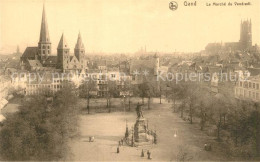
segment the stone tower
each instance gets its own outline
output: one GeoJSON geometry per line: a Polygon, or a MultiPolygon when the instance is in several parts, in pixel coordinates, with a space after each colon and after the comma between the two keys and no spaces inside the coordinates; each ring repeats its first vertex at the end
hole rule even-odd
{"type": "Polygon", "coordinates": [[[64,36],[64,34],[62,34],[62,35],[57,48],[57,57],[58,55],[57,63],[57,67],[58,69],[62,69],[64,71],[68,69],[69,67],[70,58],[69,49],[68,45],[64,36]]]}
{"type": "Polygon", "coordinates": [[[51,44],[49,34],[47,20],[45,13],[45,7],[43,4],[42,20],[41,25],[40,38],[38,44],[38,58],[41,62],[45,63],[44,62],[48,57],[51,53],[51,44]]]}
{"type": "Polygon", "coordinates": [[[247,21],[241,21],[240,34],[240,46],[241,50],[245,50],[251,48],[252,46],[252,28],[251,19],[250,21],[246,20],[247,21]]]}
{"type": "Polygon", "coordinates": [[[83,70],[83,67],[85,70],[85,50],[84,45],[82,41],[81,35],[79,32],[77,42],[74,49],[74,53],[80,64],[80,66],[83,70]]]}

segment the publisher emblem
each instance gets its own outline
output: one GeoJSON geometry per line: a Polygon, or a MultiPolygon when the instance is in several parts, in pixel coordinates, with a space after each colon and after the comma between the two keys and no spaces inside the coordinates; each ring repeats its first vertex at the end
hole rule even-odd
{"type": "Polygon", "coordinates": [[[173,1],[172,0],[169,4],[169,9],[173,10],[173,11],[177,9],[178,7],[178,6],[177,2],[173,1]]]}

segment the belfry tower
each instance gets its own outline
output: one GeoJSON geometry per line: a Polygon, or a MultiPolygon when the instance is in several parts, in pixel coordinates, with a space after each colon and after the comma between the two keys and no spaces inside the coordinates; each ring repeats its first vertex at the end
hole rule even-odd
{"type": "Polygon", "coordinates": [[[60,41],[57,48],[57,56],[58,54],[57,63],[57,67],[58,69],[62,69],[64,71],[68,69],[69,69],[70,56],[69,51],[70,50],[67,43],[65,38],[63,33],[60,40],[60,41]]]}
{"type": "Polygon", "coordinates": [[[44,62],[48,57],[51,53],[51,44],[49,34],[47,20],[45,13],[45,5],[43,5],[42,20],[41,25],[40,38],[38,44],[38,58],[41,62],[45,63],[44,62]]]}
{"type": "Polygon", "coordinates": [[[251,18],[250,21],[246,20],[247,21],[241,21],[240,34],[240,46],[242,50],[244,50],[248,49],[252,47],[252,29],[251,18]]]}

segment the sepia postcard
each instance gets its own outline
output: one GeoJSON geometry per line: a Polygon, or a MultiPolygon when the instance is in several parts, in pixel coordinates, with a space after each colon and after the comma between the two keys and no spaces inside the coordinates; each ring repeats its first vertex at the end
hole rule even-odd
{"type": "Polygon", "coordinates": [[[260,15],[260,0],[84,0],[0,0],[0,161],[183,161],[260,161],[260,15]]]}

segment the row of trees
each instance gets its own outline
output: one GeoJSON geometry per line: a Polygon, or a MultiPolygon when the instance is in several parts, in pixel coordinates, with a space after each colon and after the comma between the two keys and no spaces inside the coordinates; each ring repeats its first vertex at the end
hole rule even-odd
{"type": "Polygon", "coordinates": [[[225,140],[225,142],[230,143],[230,151],[236,155],[242,155],[245,157],[260,156],[260,108],[258,103],[251,102],[245,101],[240,101],[236,100],[233,96],[232,91],[227,90],[217,94],[212,93],[209,88],[202,83],[196,82],[185,81],[176,83],[174,82],[167,83],[170,90],[168,92],[168,97],[173,103],[173,111],[176,112],[176,111],[180,112],[180,116],[185,119],[189,120],[190,124],[193,124],[194,117],[199,119],[200,129],[204,130],[206,126],[216,126],[216,135],[219,142],[225,140]],[[176,101],[178,101],[178,106],[176,106],[176,101]],[[187,113],[187,119],[185,116],[187,113]]]}
{"type": "Polygon", "coordinates": [[[32,96],[29,98],[26,97],[20,107],[20,111],[16,113],[8,115],[0,132],[0,156],[2,160],[62,160],[69,152],[69,148],[67,145],[68,140],[76,135],[77,135],[78,110],[76,105],[77,99],[73,86],[69,85],[64,87],[61,91],[53,95],[46,95],[45,93],[38,95],[32,96]]]}
{"type": "MultiPolygon", "coordinates": [[[[146,97],[148,101],[147,104],[147,108],[150,109],[150,104],[152,96],[153,97],[160,97],[161,99],[162,93],[162,86],[163,84],[157,83],[159,82],[149,80],[145,77],[144,76],[144,81],[140,84],[132,85],[129,80],[124,82],[124,86],[118,86],[116,82],[114,81],[109,81],[103,86],[99,86],[99,88],[105,92],[104,98],[106,98],[107,102],[106,108],[107,107],[109,112],[111,112],[111,98],[118,97],[128,97],[128,101],[129,103],[128,105],[130,110],[131,97],[138,97],[142,98],[142,104],[144,104],[144,101],[146,97]],[[127,93],[124,95],[120,96],[120,92],[127,93]]],[[[85,98],[87,101],[87,108],[88,114],[90,111],[90,100],[93,98],[97,97],[96,91],[97,92],[98,91],[97,84],[95,81],[90,80],[85,82],[79,87],[79,95],[81,98],[85,98]]]]}

